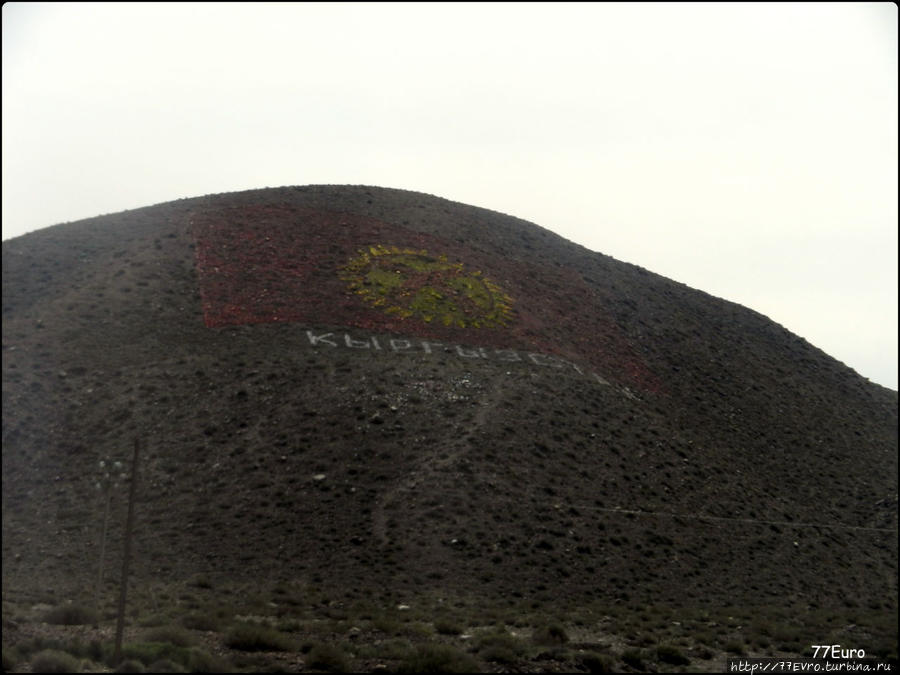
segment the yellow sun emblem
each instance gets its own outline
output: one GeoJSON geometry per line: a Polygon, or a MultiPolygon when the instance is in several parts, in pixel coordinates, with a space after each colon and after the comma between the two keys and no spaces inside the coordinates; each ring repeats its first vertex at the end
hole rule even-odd
{"type": "Polygon", "coordinates": [[[340,271],[341,278],[348,283],[348,288],[360,296],[371,306],[381,308],[386,312],[403,318],[416,317],[426,322],[439,322],[447,326],[461,327],[503,327],[510,321],[512,300],[499,286],[478,271],[467,272],[462,263],[451,263],[444,255],[434,256],[425,251],[378,244],[359,251],[340,271]]]}

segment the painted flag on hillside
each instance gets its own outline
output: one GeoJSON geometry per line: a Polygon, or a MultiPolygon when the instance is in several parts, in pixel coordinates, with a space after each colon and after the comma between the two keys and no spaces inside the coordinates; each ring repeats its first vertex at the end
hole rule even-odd
{"type": "Polygon", "coordinates": [[[344,326],[467,344],[538,350],[590,365],[616,380],[646,390],[656,390],[656,381],[603,308],[602,300],[576,272],[521,262],[468,247],[462,243],[356,214],[276,206],[242,206],[194,212],[192,219],[204,322],[210,327],[271,322],[298,322],[310,325],[344,326]]]}

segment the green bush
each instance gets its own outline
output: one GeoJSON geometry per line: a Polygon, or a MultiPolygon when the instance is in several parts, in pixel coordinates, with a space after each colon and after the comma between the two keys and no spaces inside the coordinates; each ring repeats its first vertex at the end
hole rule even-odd
{"type": "Polygon", "coordinates": [[[867,656],[869,655],[868,652],[871,651],[871,655],[885,660],[896,661],[898,653],[898,643],[896,639],[891,640],[890,638],[880,638],[882,639],[877,639],[873,646],[870,650],[867,650],[867,656]]]}
{"type": "Polygon", "coordinates": [[[276,627],[279,631],[287,633],[295,633],[301,631],[303,628],[303,624],[298,619],[292,618],[290,619],[285,619],[279,622],[276,627]]]}
{"type": "Polygon", "coordinates": [[[79,672],[81,664],[78,659],[65,652],[51,649],[46,649],[35,654],[30,663],[32,672],[39,673],[62,673],[79,672]]]}
{"type": "Polygon", "coordinates": [[[438,644],[425,644],[418,647],[404,659],[396,671],[400,673],[476,673],[482,671],[478,663],[468,654],[450,645],[438,644]]]}
{"type": "Polygon", "coordinates": [[[599,654],[595,652],[588,652],[581,657],[581,663],[590,673],[595,674],[611,673],[614,672],[614,662],[612,658],[607,655],[599,654]]]}
{"type": "Polygon", "coordinates": [[[676,665],[686,665],[690,663],[690,659],[683,654],[677,647],[670,645],[660,645],[657,649],[657,656],[659,660],[665,663],[676,665]]]}
{"type": "Polygon", "coordinates": [[[479,656],[489,662],[509,664],[515,662],[525,651],[525,646],[520,639],[504,631],[497,631],[480,635],[476,641],[476,646],[479,656]]]}
{"type": "Polygon", "coordinates": [[[238,623],[226,634],[225,643],[229,648],[245,651],[294,651],[294,646],[289,637],[270,627],[252,623],[238,623]]]}
{"type": "Polygon", "coordinates": [[[161,659],[169,659],[182,664],[187,663],[187,649],[167,642],[135,642],[122,645],[122,655],[125,659],[129,659],[139,661],[143,664],[147,665],[161,659]]]}
{"type": "Polygon", "coordinates": [[[228,672],[233,671],[233,666],[229,661],[212,655],[197,647],[188,648],[167,642],[142,642],[125,644],[122,648],[122,654],[124,658],[141,663],[150,672],[228,672]]]}
{"type": "Polygon", "coordinates": [[[434,629],[430,623],[428,623],[417,621],[411,621],[404,623],[400,634],[415,638],[428,638],[434,635],[434,629]]]}
{"type": "Polygon", "coordinates": [[[569,639],[567,634],[563,627],[558,624],[547,624],[536,628],[532,634],[532,640],[535,644],[542,645],[554,645],[565,644],[569,639]]]}
{"type": "Polygon", "coordinates": [[[189,585],[197,588],[206,589],[212,589],[212,583],[207,576],[202,574],[198,574],[193,577],[188,583],[189,585]]]}
{"type": "Polygon", "coordinates": [[[751,629],[752,633],[768,637],[772,637],[775,631],[774,627],[769,621],[757,620],[751,624],[751,629]]]}
{"type": "Polygon", "coordinates": [[[800,652],[806,646],[802,638],[802,634],[799,628],[791,626],[779,624],[772,631],[773,644],[775,648],[781,651],[792,652],[800,652]]]}
{"type": "Polygon", "coordinates": [[[372,619],[372,627],[381,632],[391,635],[397,635],[401,633],[403,627],[401,623],[395,619],[385,615],[378,615],[372,619]]]}
{"type": "Polygon", "coordinates": [[[637,649],[631,649],[625,651],[622,655],[622,661],[627,665],[637,670],[645,670],[645,664],[643,660],[643,654],[641,650],[637,649]]]}
{"type": "Polygon", "coordinates": [[[752,643],[754,647],[761,649],[765,649],[771,646],[771,642],[766,636],[758,635],[752,638],[752,643]]]}
{"type": "Polygon", "coordinates": [[[434,625],[436,632],[442,635],[458,635],[462,633],[465,628],[457,622],[447,617],[442,617],[435,620],[434,625]]]}
{"type": "Polygon", "coordinates": [[[4,646],[2,649],[2,672],[6,673],[12,671],[16,667],[17,661],[12,649],[8,649],[4,646]]]}
{"type": "Polygon", "coordinates": [[[187,672],[183,666],[169,659],[160,659],[148,665],[147,670],[154,673],[183,673],[187,672]]]}
{"type": "Polygon", "coordinates": [[[154,642],[169,643],[181,647],[188,647],[194,645],[194,638],[184,630],[176,626],[161,626],[148,631],[143,635],[148,642],[154,642]]]}
{"type": "Polygon", "coordinates": [[[54,607],[46,613],[43,618],[44,622],[57,625],[75,625],[92,624],[98,621],[99,617],[95,610],[78,605],[70,604],[54,607]]]}
{"type": "Polygon", "coordinates": [[[709,647],[717,646],[719,641],[715,635],[709,632],[702,632],[694,635],[693,638],[696,643],[705,645],[709,647]]]}
{"type": "Polygon", "coordinates": [[[322,670],[330,672],[346,672],[350,671],[348,660],[341,650],[334,646],[329,644],[320,643],[313,646],[309,651],[306,662],[306,666],[318,670],[322,670]]]}
{"type": "Polygon", "coordinates": [[[371,650],[371,654],[373,658],[377,658],[382,660],[387,659],[400,661],[410,658],[416,650],[410,641],[406,639],[395,639],[383,641],[377,644],[366,648],[371,650]]]}
{"type": "Polygon", "coordinates": [[[185,664],[190,672],[199,673],[210,673],[233,672],[235,667],[227,660],[209,653],[198,648],[194,647],[189,650],[187,663],[185,664]]]}
{"type": "Polygon", "coordinates": [[[740,656],[744,655],[745,651],[745,647],[744,644],[738,641],[731,641],[726,643],[724,648],[726,652],[740,656]]]}
{"type": "Polygon", "coordinates": [[[222,626],[222,621],[217,617],[211,614],[198,612],[186,615],[181,618],[181,622],[184,627],[188,629],[204,631],[219,631],[222,626]]]}
{"type": "Polygon", "coordinates": [[[51,650],[71,652],[68,645],[64,644],[63,640],[38,636],[27,640],[17,643],[12,651],[13,655],[21,659],[26,659],[38,652],[45,650],[51,650]]]}
{"type": "Polygon", "coordinates": [[[169,622],[170,618],[166,615],[161,613],[153,613],[140,619],[137,624],[142,627],[157,627],[165,625],[169,622]]]}
{"type": "Polygon", "coordinates": [[[94,661],[99,662],[103,661],[104,657],[104,651],[102,643],[97,638],[90,641],[85,649],[84,655],[94,661]]]}

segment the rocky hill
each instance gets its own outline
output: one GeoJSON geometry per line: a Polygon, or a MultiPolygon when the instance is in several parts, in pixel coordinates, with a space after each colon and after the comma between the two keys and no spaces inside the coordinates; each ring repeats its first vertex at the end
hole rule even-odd
{"type": "MultiPolygon", "coordinates": [[[[894,617],[886,632],[897,631],[897,392],[882,388],[756,312],[582,247],[521,219],[419,193],[371,187],[309,186],[248,191],[187,199],[56,226],[3,243],[3,604],[49,596],[50,604],[90,591],[95,583],[103,505],[100,461],[129,463],[135,438],[141,441],[132,586],[142,589],[199,578],[210,589],[246,582],[314,587],[331,609],[364,601],[392,607],[418,597],[552,612],[564,618],[586,608],[757,608],[796,617],[834,611],[836,629],[854,624],[845,613],[894,617]]],[[[126,489],[113,488],[106,577],[113,585],[119,572],[126,489]]],[[[825,638],[811,634],[799,639],[808,646],[825,638]]]]}

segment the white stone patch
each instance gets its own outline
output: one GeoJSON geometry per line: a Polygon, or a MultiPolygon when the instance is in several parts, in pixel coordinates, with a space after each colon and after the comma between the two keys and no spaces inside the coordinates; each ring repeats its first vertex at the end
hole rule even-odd
{"type": "MultiPolygon", "coordinates": [[[[468,360],[479,360],[507,362],[520,362],[539,369],[550,369],[562,372],[575,372],[602,386],[612,386],[610,382],[598,374],[560,357],[536,352],[524,352],[512,349],[495,349],[484,347],[470,347],[410,338],[396,338],[360,337],[346,333],[326,332],[306,330],[307,344],[314,348],[366,350],[371,354],[377,352],[403,354],[433,354],[442,353],[468,360]]],[[[628,387],[613,387],[625,396],[636,401],[640,400],[628,387]]],[[[505,371],[509,376],[512,371],[505,371]]]]}

